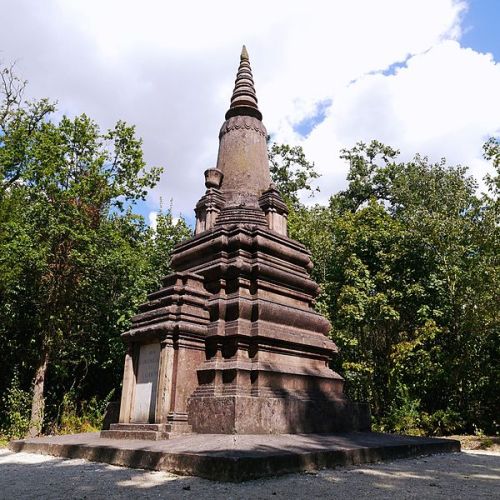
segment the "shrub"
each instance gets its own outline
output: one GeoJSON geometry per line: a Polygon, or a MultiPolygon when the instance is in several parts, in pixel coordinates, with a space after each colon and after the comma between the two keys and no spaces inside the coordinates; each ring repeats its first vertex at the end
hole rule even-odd
{"type": "Polygon", "coordinates": [[[432,435],[436,436],[449,435],[461,431],[464,426],[464,422],[459,413],[448,408],[444,410],[439,410],[431,414],[422,413],[422,425],[427,435],[432,435]]]}
{"type": "Polygon", "coordinates": [[[77,402],[76,395],[73,391],[66,393],[61,404],[61,408],[59,423],[55,430],[57,434],[69,434],[87,432],[96,432],[101,429],[107,404],[108,404],[114,393],[113,389],[103,400],[99,401],[95,396],[89,401],[85,401],[77,402]]]}
{"type": "Polygon", "coordinates": [[[3,422],[0,429],[2,434],[8,439],[16,439],[24,437],[28,433],[31,411],[31,392],[21,389],[17,370],[15,370],[11,383],[2,399],[2,403],[4,410],[3,422]]]}

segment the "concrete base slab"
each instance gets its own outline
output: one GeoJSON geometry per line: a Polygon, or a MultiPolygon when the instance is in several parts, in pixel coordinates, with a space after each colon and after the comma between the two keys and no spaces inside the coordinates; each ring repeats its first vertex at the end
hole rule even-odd
{"type": "Polygon", "coordinates": [[[10,450],[45,454],[68,458],[79,458],[128,467],[167,471],[183,475],[194,475],[213,480],[238,482],[265,476],[312,470],[438,453],[460,451],[460,442],[446,439],[415,437],[373,433],[319,434],[252,435],[191,434],[164,441],[122,440],[101,438],[97,432],[71,435],[43,437],[10,442],[10,450]]]}

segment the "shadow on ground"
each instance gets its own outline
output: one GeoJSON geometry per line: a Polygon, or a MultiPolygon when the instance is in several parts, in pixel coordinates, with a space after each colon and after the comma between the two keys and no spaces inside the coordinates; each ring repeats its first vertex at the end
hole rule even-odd
{"type": "Polygon", "coordinates": [[[217,498],[221,497],[232,498],[360,498],[500,498],[500,455],[469,453],[454,453],[394,461],[389,463],[366,465],[262,479],[237,484],[213,482],[199,478],[178,476],[164,472],[136,470],[80,460],[68,460],[47,456],[22,453],[16,454],[0,449],[0,498],[49,498],[53,499],[72,498],[217,498]]]}

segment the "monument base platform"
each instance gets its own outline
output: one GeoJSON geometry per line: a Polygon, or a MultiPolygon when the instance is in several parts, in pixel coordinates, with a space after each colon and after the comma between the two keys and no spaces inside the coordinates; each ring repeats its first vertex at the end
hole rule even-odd
{"type": "Polygon", "coordinates": [[[439,453],[460,451],[460,442],[453,440],[372,433],[319,434],[251,435],[192,434],[163,441],[123,440],[101,438],[97,432],[71,435],[43,437],[10,442],[9,447],[13,451],[45,454],[68,458],[79,458],[121,466],[166,471],[183,475],[194,475],[212,480],[237,482],[266,476],[328,468],[439,453]]]}

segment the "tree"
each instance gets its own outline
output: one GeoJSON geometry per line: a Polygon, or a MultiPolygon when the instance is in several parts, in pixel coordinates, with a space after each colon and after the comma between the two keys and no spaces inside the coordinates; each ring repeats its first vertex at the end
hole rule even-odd
{"type": "Polygon", "coordinates": [[[44,388],[48,366],[67,351],[71,340],[85,334],[85,321],[92,321],[90,304],[81,300],[96,284],[96,267],[108,252],[108,244],[116,237],[123,239],[128,231],[136,238],[145,232],[134,227],[131,214],[124,218],[117,216],[126,205],[145,198],[148,189],[157,182],[160,170],[156,168],[146,171],[141,148],[141,141],[135,137],[134,128],[120,121],[110,130],[102,134],[97,124],[85,115],[71,119],[65,116],[57,123],[50,121],[54,105],[45,100],[29,103],[22,101],[22,86],[9,70],[3,70],[2,103],[0,107],[0,161],[2,176],[0,196],[0,212],[3,217],[0,235],[1,261],[2,285],[0,289],[7,318],[10,309],[16,309],[9,326],[23,329],[24,341],[30,340],[31,354],[38,353],[34,372],[30,435],[40,433],[44,409],[44,388]]]}
{"type": "Polygon", "coordinates": [[[312,197],[320,188],[314,188],[311,183],[320,176],[314,169],[314,164],[308,162],[301,146],[296,146],[292,147],[284,144],[279,145],[274,142],[269,151],[270,171],[272,179],[281,195],[290,208],[298,208],[301,206],[299,195],[301,191],[307,191],[312,197]]]}
{"type": "Polygon", "coordinates": [[[375,141],[368,145],[360,143],[342,155],[350,161],[349,188],[331,199],[332,218],[337,218],[334,234],[335,250],[329,287],[329,306],[334,332],[343,348],[341,358],[353,391],[371,399],[374,414],[388,429],[440,432],[462,429],[472,430],[474,425],[491,430],[498,401],[494,387],[499,382],[494,360],[498,353],[498,267],[498,221],[494,220],[491,201],[476,194],[476,184],[463,166],[449,167],[444,160],[434,165],[418,155],[408,163],[397,163],[397,151],[375,141]]]}
{"type": "MultiPolygon", "coordinates": [[[[291,185],[289,234],[312,250],[313,276],[322,286],[316,307],[331,319],[333,340],[341,347],[333,366],[345,376],[348,395],[357,400],[370,401],[373,415],[380,429],[417,433],[439,433],[481,429],[495,433],[495,413],[500,403],[498,399],[499,370],[495,361],[500,355],[498,302],[499,248],[498,173],[487,178],[488,194],[478,196],[475,182],[463,166],[448,166],[445,160],[433,164],[419,154],[410,162],[398,162],[398,150],[373,140],[370,144],[359,143],[349,150],[344,150],[341,157],[349,162],[348,188],[330,199],[329,207],[306,207],[298,201],[297,191],[287,180],[292,176],[285,161],[283,169],[273,171],[275,184],[283,180],[285,192],[291,185]]],[[[484,152],[498,172],[500,146],[495,138],[485,143],[484,152]]]]}
{"type": "Polygon", "coordinates": [[[175,221],[172,212],[172,206],[165,211],[161,208],[156,217],[156,227],[149,238],[147,252],[149,262],[151,279],[149,289],[157,289],[161,284],[161,280],[171,272],[171,254],[176,244],[192,236],[192,231],[188,226],[182,217],[175,221]]]}
{"type": "Polygon", "coordinates": [[[301,146],[292,146],[273,143],[269,151],[270,171],[272,180],[286,203],[289,211],[288,218],[288,233],[290,237],[303,243],[313,253],[315,260],[315,266],[313,270],[313,278],[323,283],[326,270],[325,266],[332,250],[330,234],[330,222],[326,213],[327,209],[317,204],[312,207],[308,207],[300,200],[301,194],[308,193],[311,198],[319,191],[319,187],[314,187],[313,182],[320,177],[313,164],[308,161],[301,146]]]}

